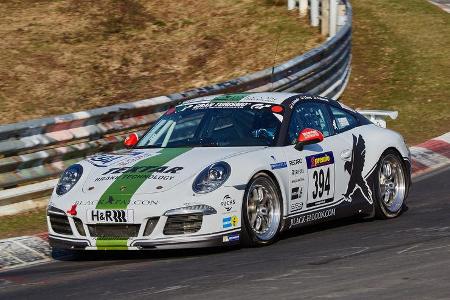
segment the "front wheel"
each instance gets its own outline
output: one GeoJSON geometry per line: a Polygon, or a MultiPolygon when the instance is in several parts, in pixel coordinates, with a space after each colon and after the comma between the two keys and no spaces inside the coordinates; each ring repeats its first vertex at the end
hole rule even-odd
{"type": "Polygon", "coordinates": [[[405,206],[405,201],[407,193],[407,187],[406,170],[404,165],[398,154],[392,150],[387,150],[382,156],[379,161],[377,178],[375,186],[376,192],[375,211],[378,218],[384,219],[397,217],[402,211],[405,206]]]}
{"type": "Polygon", "coordinates": [[[260,173],[253,177],[249,183],[246,190],[243,201],[242,214],[243,221],[241,235],[241,243],[245,246],[261,246],[273,243],[278,237],[282,222],[282,198],[279,190],[273,179],[265,173],[260,173]]]}

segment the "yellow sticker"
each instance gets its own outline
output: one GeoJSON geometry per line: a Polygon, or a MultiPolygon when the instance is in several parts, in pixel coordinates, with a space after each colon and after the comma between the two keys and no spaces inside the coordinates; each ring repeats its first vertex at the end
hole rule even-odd
{"type": "Polygon", "coordinates": [[[239,218],[236,216],[232,216],[231,221],[231,223],[233,227],[237,226],[238,222],[239,222],[239,218]]]}

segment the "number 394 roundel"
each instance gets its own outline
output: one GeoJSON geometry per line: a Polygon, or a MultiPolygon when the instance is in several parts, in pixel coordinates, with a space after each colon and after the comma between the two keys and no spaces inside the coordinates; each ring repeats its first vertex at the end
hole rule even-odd
{"type": "Polygon", "coordinates": [[[355,111],[338,102],[321,97],[287,93],[243,93],[205,97],[187,101],[170,109],[141,136],[133,133],[124,142],[126,149],[111,153],[95,154],[69,167],[65,170],[53,192],[47,211],[49,237],[52,247],[78,250],[115,249],[157,249],[241,244],[245,246],[265,245],[274,242],[282,231],[354,215],[366,217],[391,218],[401,215],[410,186],[410,153],[402,137],[397,133],[377,126],[355,111]]]}

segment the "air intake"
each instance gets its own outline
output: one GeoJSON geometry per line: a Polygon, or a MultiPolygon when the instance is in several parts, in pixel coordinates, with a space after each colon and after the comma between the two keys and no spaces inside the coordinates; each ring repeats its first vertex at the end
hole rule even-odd
{"type": "Polygon", "coordinates": [[[163,232],[166,235],[174,235],[187,234],[194,233],[200,230],[202,224],[203,214],[199,213],[200,214],[196,214],[176,215],[168,216],[163,232]]]}

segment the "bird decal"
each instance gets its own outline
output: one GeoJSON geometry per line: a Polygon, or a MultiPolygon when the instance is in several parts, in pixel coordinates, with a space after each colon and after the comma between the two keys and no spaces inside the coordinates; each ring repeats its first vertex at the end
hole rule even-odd
{"type": "Polygon", "coordinates": [[[350,174],[350,178],[346,193],[343,195],[346,201],[351,202],[352,200],[352,196],[358,188],[366,200],[371,204],[373,203],[372,194],[366,180],[362,174],[364,168],[366,152],[365,141],[360,134],[358,138],[353,134],[353,145],[352,156],[350,161],[345,162],[344,169],[350,174]]]}

